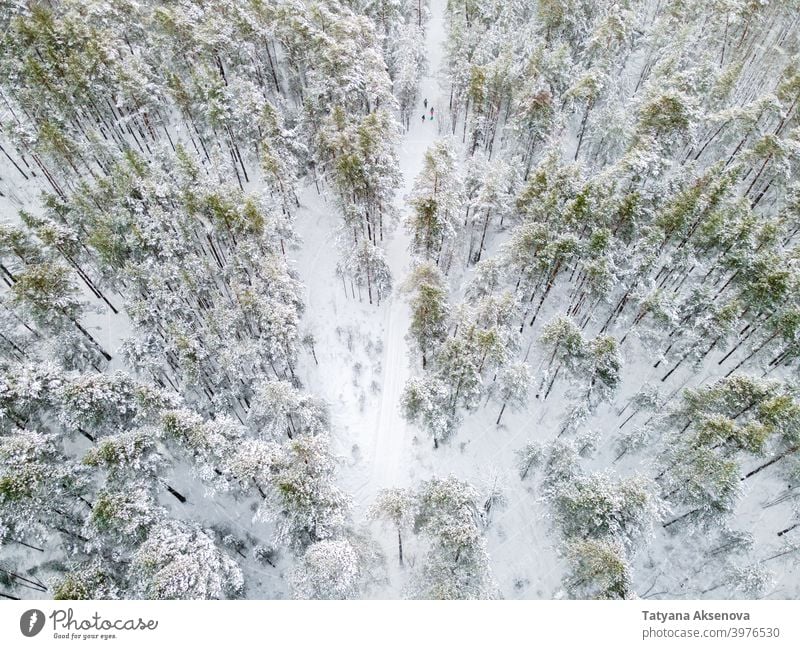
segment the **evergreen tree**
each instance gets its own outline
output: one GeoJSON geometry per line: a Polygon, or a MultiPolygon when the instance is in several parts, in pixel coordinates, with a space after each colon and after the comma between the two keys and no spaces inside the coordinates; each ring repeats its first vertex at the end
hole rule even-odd
{"type": "Polygon", "coordinates": [[[511,405],[512,410],[520,409],[526,405],[533,380],[527,366],[523,363],[514,363],[500,371],[498,378],[498,386],[494,398],[502,404],[496,422],[498,427],[507,406],[511,405]]]}
{"type": "Polygon", "coordinates": [[[451,403],[449,387],[446,383],[434,376],[418,378],[412,377],[406,384],[401,399],[401,403],[405,418],[413,423],[418,423],[433,439],[434,447],[438,448],[439,442],[447,439],[453,432],[458,421],[456,413],[451,403]]]}
{"type": "Polygon", "coordinates": [[[361,569],[358,555],[349,542],[344,539],[317,541],[306,550],[292,578],[294,596],[299,599],[349,599],[359,595],[358,582],[361,569]]]}
{"type": "Polygon", "coordinates": [[[375,502],[371,505],[368,516],[373,519],[382,519],[393,524],[397,532],[399,565],[403,568],[403,539],[402,535],[405,530],[411,527],[416,509],[416,503],[414,495],[407,490],[398,488],[380,490],[375,502]]]}
{"type": "Polygon", "coordinates": [[[489,569],[485,544],[481,530],[477,491],[469,484],[450,476],[446,478],[435,478],[422,483],[418,492],[419,507],[414,527],[430,541],[431,546],[416,576],[415,596],[427,599],[482,599],[494,597],[496,590],[489,569]]]}
{"type": "Polygon", "coordinates": [[[588,539],[573,541],[567,545],[566,554],[571,569],[565,578],[566,593],[573,599],[629,599],[631,595],[631,568],[622,547],[613,541],[588,539]]]}
{"type": "Polygon", "coordinates": [[[282,447],[276,448],[268,461],[269,480],[265,503],[258,515],[275,520],[278,526],[278,540],[284,540],[290,547],[301,549],[319,541],[331,539],[339,534],[347,523],[349,504],[348,498],[333,484],[335,461],[329,449],[329,441],[326,433],[314,436],[303,436],[292,440],[282,447]]]}
{"type": "Polygon", "coordinates": [[[237,564],[216,545],[212,536],[195,524],[188,524],[175,521],[166,521],[153,529],[145,542],[140,545],[132,559],[128,575],[132,590],[137,596],[149,599],[216,599],[241,593],[243,586],[243,576],[237,564]]]}
{"type": "Polygon", "coordinates": [[[438,140],[426,151],[421,172],[416,178],[409,199],[412,211],[407,218],[406,225],[412,235],[411,249],[413,253],[426,260],[435,262],[446,274],[449,270],[454,256],[458,249],[459,233],[461,229],[462,183],[457,171],[457,158],[453,147],[447,140],[438,140]]]}
{"type": "Polygon", "coordinates": [[[409,330],[409,335],[422,358],[422,368],[426,368],[428,359],[447,336],[446,323],[449,307],[447,303],[447,291],[443,276],[436,266],[428,261],[417,266],[410,275],[405,286],[406,290],[412,293],[411,301],[412,321],[409,330]]]}

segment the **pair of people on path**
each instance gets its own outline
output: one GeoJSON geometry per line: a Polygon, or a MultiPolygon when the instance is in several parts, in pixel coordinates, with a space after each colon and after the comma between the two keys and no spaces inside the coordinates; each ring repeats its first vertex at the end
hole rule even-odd
{"type": "MultiPolygon", "coordinates": [[[[430,109],[430,119],[433,120],[434,114],[434,109],[432,106],[430,109]]],[[[424,106],[426,109],[428,105],[428,101],[427,98],[425,98],[423,104],[424,102],[424,106]]],[[[422,119],[423,123],[426,119],[426,116],[423,112],[422,119]]]]}

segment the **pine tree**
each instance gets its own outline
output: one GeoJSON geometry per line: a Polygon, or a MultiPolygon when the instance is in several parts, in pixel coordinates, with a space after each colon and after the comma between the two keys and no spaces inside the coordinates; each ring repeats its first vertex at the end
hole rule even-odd
{"type": "Polygon", "coordinates": [[[347,521],[349,506],[348,498],[333,484],[335,461],[329,449],[329,440],[326,433],[314,436],[303,436],[292,440],[283,446],[275,449],[268,465],[269,477],[268,489],[265,502],[259,513],[260,517],[276,520],[278,527],[278,540],[285,541],[291,548],[302,549],[316,542],[333,538],[342,531],[347,521]]]}
{"type": "MultiPolygon", "coordinates": [[[[543,328],[540,339],[545,352],[549,354],[548,361],[545,371],[545,376],[549,376],[549,382],[543,396],[547,398],[562,367],[573,373],[577,372],[587,354],[587,345],[580,330],[570,319],[561,317],[549,323],[543,328]]],[[[541,392],[545,377],[538,391],[541,392]]]]}
{"type": "Polygon", "coordinates": [[[125,594],[124,586],[121,586],[119,582],[125,582],[117,575],[112,573],[102,561],[96,561],[90,563],[74,566],[56,580],[53,589],[53,600],[106,600],[121,599],[125,594]]]}
{"type": "Polygon", "coordinates": [[[569,571],[565,578],[565,585],[568,595],[575,599],[628,599],[632,597],[631,584],[631,568],[621,545],[613,541],[590,539],[583,540],[577,539],[568,544],[565,553],[570,565],[569,571]]]}
{"type": "Polygon", "coordinates": [[[406,225],[412,236],[411,248],[413,253],[427,261],[432,261],[438,265],[444,273],[448,272],[457,249],[461,226],[462,182],[457,170],[457,158],[453,147],[447,140],[437,140],[425,153],[422,170],[416,178],[409,197],[409,201],[412,211],[407,218],[406,225]]]}
{"type": "Polygon", "coordinates": [[[91,504],[85,497],[89,492],[91,479],[85,468],[75,461],[65,456],[53,435],[26,430],[13,434],[0,437],[0,456],[2,471],[0,475],[0,531],[4,542],[44,542],[51,534],[58,533],[68,547],[75,547],[86,540],[80,533],[83,521],[91,504]]]}
{"type": "Polygon", "coordinates": [[[628,549],[632,549],[649,534],[656,520],[660,517],[661,509],[653,493],[653,486],[645,479],[638,477],[615,480],[608,475],[599,473],[579,477],[571,482],[563,483],[553,488],[549,494],[553,508],[555,521],[566,538],[578,538],[615,539],[628,549]]]}
{"type": "Polygon", "coordinates": [[[210,534],[195,524],[189,524],[176,521],[166,521],[154,528],[133,556],[127,577],[131,584],[132,592],[137,596],[149,599],[215,599],[239,595],[243,587],[243,576],[237,564],[218,547],[210,534]]]}
{"type": "Polygon", "coordinates": [[[403,539],[402,535],[405,530],[411,527],[416,509],[416,503],[414,495],[406,489],[394,488],[380,491],[375,501],[371,506],[368,515],[372,519],[382,519],[393,524],[397,532],[399,565],[403,568],[403,539]]]}
{"type": "Polygon", "coordinates": [[[416,576],[415,596],[427,599],[483,599],[493,597],[496,591],[489,569],[488,560],[480,523],[481,519],[478,507],[479,494],[471,485],[452,476],[445,478],[435,478],[422,483],[418,491],[419,506],[414,528],[430,540],[431,546],[416,576]]]}
{"type": "Polygon", "coordinates": [[[682,506],[683,511],[665,523],[666,528],[681,522],[717,524],[733,511],[742,490],[741,482],[782,460],[794,458],[797,448],[793,431],[796,427],[796,404],[794,396],[779,383],[735,375],[710,386],[684,392],[682,405],[673,416],[676,422],[685,423],[681,430],[675,430],[670,437],[671,443],[664,457],[659,477],[665,498],[682,506]],[[769,449],[773,449],[772,457],[745,474],[741,464],[751,458],[762,457],[769,449]]]}
{"type": "Polygon", "coordinates": [[[291,440],[295,435],[308,434],[313,435],[324,432],[327,428],[328,420],[327,408],[324,403],[303,392],[286,380],[269,380],[255,385],[254,391],[248,416],[250,425],[260,432],[265,438],[279,441],[286,435],[291,440]]]}
{"type": "Polygon", "coordinates": [[[417,265],[410,275],[404,288],[412,294],[410,302],[412,311],[412,320],[409,330],[409,335],[422,358],[422,368],[426,369],[428,358],[435,353],[436,348],[447,336],[446,324],[449,307],[447,300],[447,290],[443,276],[436,266],[428,261],[417,265]]]}
{"type": "Polygon", "coordinates": [[[497,381],[498,386],[494,396],[496,400],[502,404],[496,422],[498,427],[507,406],[511,406],[512,411],[522,408],[526,405],[533,382],[533,378],[530,373],[528,367],[523,363],[514,363],[500,370],[497,381]]]}
{"type": "Polygon", "coordinates": [[[393,76],[393,88],[400,110],[400,120],[409,130],[413,111],[418,98],[419,81],[427,70],[427,63],[424,50],[424,34],[418,25],[408,23],[399,27],[397,33],[393,38],[394,42],[389,62],[394,71],[393,76]]]}
{"type": "Polygon", "coordinates": [[[318,541],[311,545],[304,554],[292,577],[293,597],[300,599],[350,599],[359,596],[359,580],[361,569],[359,558],[351,544],[345,539],[318,541]]]}
{"type": "Polygon", "coordinates": [[[448,439],[455,429],[457,422],[457,415],[451,400],[449,386],[443,381],[435,376],[428,376],[420,378],[412,377],[406,384],[401,399],[401,405],[406,419],[413,423],[418,423],[422,429],[426,431],[433,441],[434,448],[438,448],[439,442],[448,439]]]}

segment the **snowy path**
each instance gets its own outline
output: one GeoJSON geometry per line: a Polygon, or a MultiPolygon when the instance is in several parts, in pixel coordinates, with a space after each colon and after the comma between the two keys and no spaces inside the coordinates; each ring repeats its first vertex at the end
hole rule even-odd
{"type": "MultiPolygon", "coordinates": [[[[408,350],[405,334],[408,330],[409,310],[401,295],[395,293],[389,306],[386,311],[384,353],[382,364],[383,370],[383,386],[380,405],[374,430],[375,440],[371,462],[371,471],[370,480],[366,491],[372,496],[381,488],[397,485],[400,477],[400,462],[403,450],[410,438],[410,432],[400,410],[400,398],[409,370],[408,350]]],[[[393,275],[396,279],[402,276],[392,267],[393,275]]],[[[406,238],[398,236],[396,240],[406,238]]]]}
{"type": "MultiPolygon", "coordinates": [[[[407,335],[410,322],[409,305],[400,290],[410,271],[409,238],[401,222],[387,234],[385,248],[394,286],[391,296],[379,307],[353,298],[336,278],[337,248],[330,243],[336,238],[336,224],[331,218],[332,205],[324,192],[319,195],[312,183],[301,194],[296,230],[303,243],[292,255],[294,265],[306,289],[305,301],[308,306],[303,323],[304,329],[314,332],[319,367],[309,358],[309,366],[301,371],[301,379],[309,391],[325,399],[330,406],[334,451],[343,461],[339,475],[342,487],[354,497],[357,510],[363,510],[372,503],[378,490],[385,487],[410,484],[415,464],[414,429],[405,422],[400,409],[400,399],[411,370],[407,335]],[[383,347],[380,353],[376,352],[379,339],[383,347]],[[372,380],[380,387],[372,391],[372,380]]],[[[423,99],[439,113],[447,104],[439,100],[440,92],[436,75],[440,69],[445,35],[445,0],[434,0],[426,27],[428,74],[421,79],[419,99],[409,131],[401,137],[397,150],[402,177],[395,204],[401,219],[407,212],[406,197],[422,167],[425,151],[439,135],[439,115],[422,123],[423,99]]]]}
{"type": "MultiPolygon", "coordinates": [[[[384,325],[383,388],[374,432],[375,440],[371,462],[371,476],[366,490],[371,496],[383,487],[407,485],[409,479],[410,453],[414,431],[403,418],[400,407],[402,391],[410,373],[407,335],[410,323],[410,311],[405,297],[400,290],[410,271],[409,236],[401,224],[387,246],[387,257],[394,283],[393,293],[387,306],[384,325]]],[[[412,115],[410,129],[402,138],[398,154],[403,179],[398,195],[398,209],[402,215],[407,211],[405,199],[422,167],[424,153],[438,135],[438,118],[422,122],[423,98],[437,111],[443,104],[439,99],[440,91],[436,76],[440,68],[444,38],[444,0],[435,0],[431,4],[431,17],[426,28],[426,46],[428,61],[428,74],[421,79],[419,105],[412,115]]]]}

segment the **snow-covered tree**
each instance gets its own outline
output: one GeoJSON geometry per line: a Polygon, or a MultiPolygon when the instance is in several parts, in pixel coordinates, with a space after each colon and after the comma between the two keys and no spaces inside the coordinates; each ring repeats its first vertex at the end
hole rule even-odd
{"type": "Polygon", "coordinates": [[[165,521],[153,529],[133,556],[127,577],[130,581],[132,590],[137,596],[149,599],[217,599],[240,595],[244,584],[242,573],[236,562],[220,549],[211,535],[196,524],[189,524],[176,521],[165,521]]]}
{"type": "Polygon", "coordinates": [[[426,151],[422,169],[416,178],[408,200],[412,210],[407,218],[406,225],[412,236],[411,248],[413,253],[425,260],[434,261],[446,274],[458,250],[459,234],[461,230],[462,182],[457,169],[456,153],[451,143],[446,140],[438,140],[426,151]]]}
{"type": "Polygon", "coordinates": [[[281,440],[286,434],[290,439],[299,434],[317,434],[325,431],[327,427],[327,410],[325,404],[297,388],[285,380],[267,380],[255,386],[248,417],[251,425],[260,431],[266,439],[281,440]]]}
{"type": "Polygon", "coordinates": [[[565,585],[568,596],[575,599],[627,599],[631,597],[631,568],[621,545],[613,541],[592,539],[569,541],[565,553],[570,565],[569,572],[565,578],[565,585]]]}
{"type": "Polygon", "coordinates": [[[63,536],[65,542],[72,546],[83,541],[80,531],[89,504],[84,496],[89,494],[90,477],[85,468],[65,455],[53,435],[23,429],[17,433],[0,437],[0,537],[4,542],[17,541],[40,542],[48,538],[49,534],[57,533],[63,536]]]}
{"type": "Polygon", "coordinates": [[[518,410],[526,405],[533,382],[533,379],[526,364],[522,363],[513,363],[501,370],[497,378],[498,385],[494,395],[495,399],[502,404],[495,425],[499,425],[507,406],[511,406],[512,411],[518,410]]]}
{"type": "Polygon", "coordinates": [[[393,70],[393,88],[400,110],[400,119],[407,130],[410,126],[411,119],[416,116],[414,110],[419,94],[419,81],[427,71],[427,62],[424,49],[424,32],[417,24],[408,23],[399,27],[394,39],[393,47],[390,59],[390,64],[393,70]]]}
{"type": "Polygon", "coordinates": [[[399,565],[403,568],[403,532],[412,526],[416,509],[415,495],[408,490],[400,488],[382,489],[378,494],[368,513],[370,518],[384,520],[391,523],[395,527],[397,532],[399,565]]]}
{"type": "Polygon", "coordinates": [[[566,538],[615,539],[628,549],[634,548],[641,541],[648,536],[662,509],[653,493],[653,486],[645,479],[638,477],[614,480],[609,475],[598,473],[579,477],[554,487],[550,493],[555,521],[566,538]]]}
{"type": "Polygon", "coordinates": [[[334,484],[335,459],[331,453],[327,433],[314,436],[300,436],[273,450],[274,455],[268,459],[269,480],[265,502],[259,512],[259,516],[276,521],[278,528],[278,538],[294,548],[302,549],[318,541],[331,539],[344,529],[347,522],[349,503],[348,497],[334,484]]]}
{"type": "Polygon", "coordinates": [[[57,579],[53,589],[53,600],[109,600],[122,598],[125,592],[118,582],[119,579],[100,559],[80,566],[75,566],[57,579]]]}
{"type": "Polygon", "coordinates": [[[407,281],[405,288],[411,294],[410,303],[412,311],[412,320],[409,330],[409,335],[422,358],[422,368],[426,369],[428,357],[434,353],[436,348],[447,336],[446,324],[449,307],[447,300],[447,289],[443,276],[437,267],[429,262],[424,262],[414,268],[407,281]]]}
{"type": "Polygon", "coordinates": [[[362,568],[358,554],[348,540],[343,539],[317,541],[308,547],[292,575],[292,584],[294,596],[299,599],[349,599],[357,597],[359,593],[359,578],[362,568]]]}
{"type": "Polygon", "coordinates": [[[414,590],[414,596],[426,599],[483,599],[495,597],[497,589],[490,571],[482,530],[478,491],[469,484],[452,476],[445,478],[434,478],[421,484],[417,496],[419,505],[414,528],[428,540],[430,548],[416,574],[414,590]]]}
{"type": "Polygon", "coordinates": [[[401,403],[406,419],[417,424],[429,434],[433,441],[434,447],[438,448],[439,442],[447,439],[453,432],[457,423],[456,414],[451,402],[449,388],[447,384],[434,376],[412,377],[406,384],[401,399],[401,403]]]}

